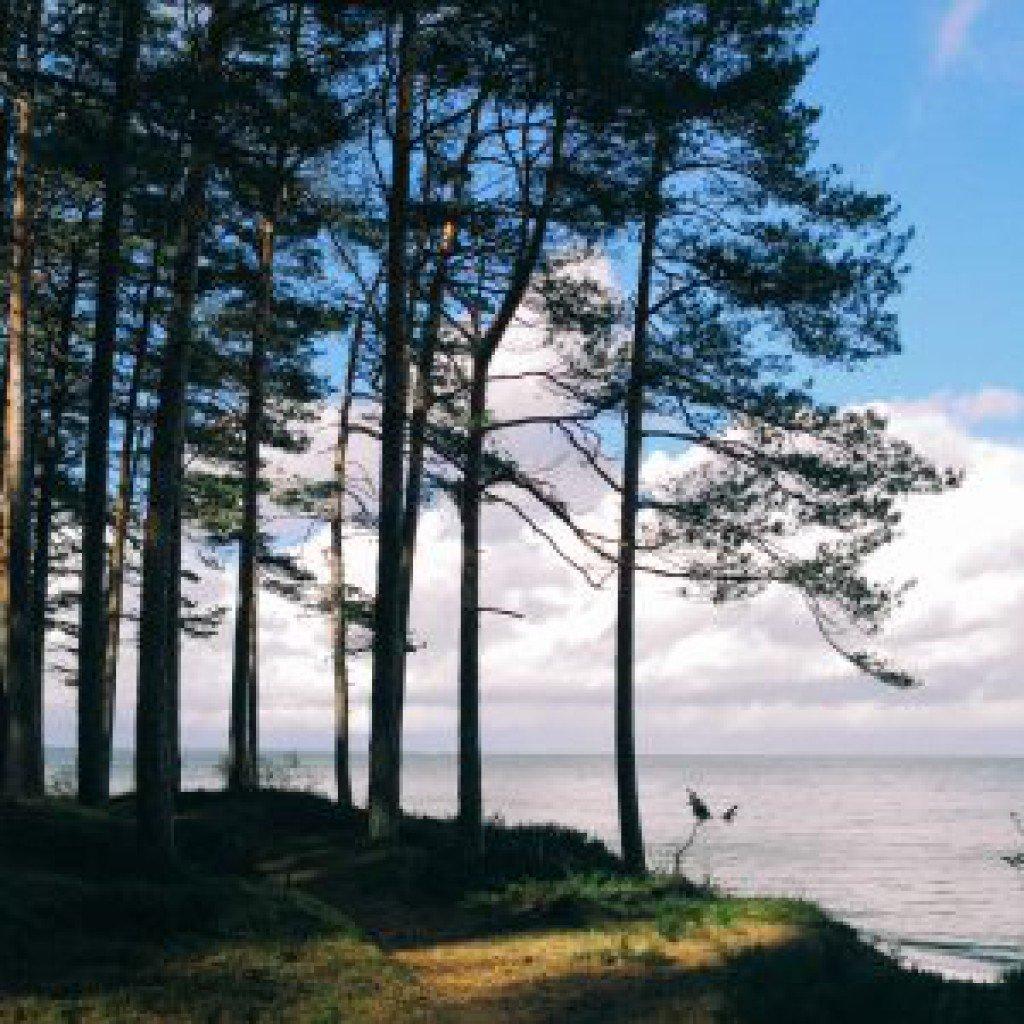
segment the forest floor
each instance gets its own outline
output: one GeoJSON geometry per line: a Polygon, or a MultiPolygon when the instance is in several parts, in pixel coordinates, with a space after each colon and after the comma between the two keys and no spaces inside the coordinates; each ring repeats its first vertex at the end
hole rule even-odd
{"type": "Polygon", "coordinates": [[[810,905],[796,902],[728,898],[673,879],[627,877],[603,845],[558,827],[488,827],[486,874],[468,882],[452,823],[409,818],[399,847],[385,850],[367,843],[363,815],[341,816],[329,803],[312,795],[266,792],[247,798],[192,793],[182,799],[178,824],[181,866],[158,877],[141,870],[135,856],[130,802],[116,801],[109,812],[88,812],[62,800],[0,808],[0,1022],[111,1022],[296,1022],[300,1024],[583,1024],[587,1022],[702,1024],[1021,1024],[1024,1020],[1024,978],[988,986],[953,983],[903,969],[810,905]]]}

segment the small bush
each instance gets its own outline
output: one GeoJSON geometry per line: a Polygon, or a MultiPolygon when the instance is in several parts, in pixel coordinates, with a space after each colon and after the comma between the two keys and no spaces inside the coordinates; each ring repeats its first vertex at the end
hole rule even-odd
{"type": "Polygon", "coordinates": [[[60,798],[69,798],[77,795],[77,770],[75,764],[66,764],[56,768],[51,772],[46,784],[46,791],[48,795],[60,798]]]}
{"type": "Polygon", "coordinates": [[[1024,1009],[1024,965],[1007,971],[1003,976],[1003,984],[1008,994],[1014,999],[1019,1002],[1020,1006],[1024,1009]]]}

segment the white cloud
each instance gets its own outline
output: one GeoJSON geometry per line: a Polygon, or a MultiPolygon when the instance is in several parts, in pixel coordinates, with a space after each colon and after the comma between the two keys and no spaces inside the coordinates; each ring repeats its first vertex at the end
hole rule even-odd
{"type": "Polygon", "coordinates": [[[951,66],[966,52],[973,27],[989,5],[989,0],[953,0],[940,22],[933,57],[933,66],[938,70],[943,70],[951,66]]]}
{"type": "MultiPolygon", "coordinates": [[[[858,675],[826,650],[798,599],[777,590],[747,602],[717,608],[679,597],[665,582],[642,580],[638,595],[637,671],[640,745],[647,751],[1024,751],[1024,442],[978,436],[977,425],[1012,413],[1021,405],[1017,393],[990,390],[964,396],[941,395],[925,401],[884,406],[894,428],[937,460],[967,467],[964,487],[945,496],[913,498],[907,505],[903,536],[876,560],[879,574],[919,581],[883,636],[884,648],[921,677],[922,689],[894,693],[858,675]]],[[[612,741],[613,586],[595,591],[506,510],[490,506],[485,512],[482,603],[521,612],[525,620],[486,615],[482,635],[483,727],[488,750],[608,750],[612,741]]],[[[412,749],[454,749],[459,556],[457,516],[444,498],[423,515],[412,619],[421,649],[411,656],[406,739],[412,749]]],[[[262,598],[262,734],[268,746],[329,746],[332,696],[327,625],[267,593],[262,598]]],[[[214,640],[184,646],[183,703],[186,745],[220,745],[226,740],[231,644],[231,621],[214,640]]],[[[616,503],[577,468],[560,467],[553,432],[537,429],[520,438],[525,455],[541,460],[595,527],[614,534],[616,503]]],[[[54,684],[48,709],[50,736],[59,743],[73,737],[73,692],[54,684]]],[[[372,539],[355,537],[348,546],[350,580],[372,589],[376,561],[372,539]]],[[[354,735],[361,741],[367,731],[368,664],[354,660],[354,735]]],[[[327,535],[322,528],[301,543],[303,558],[324,572],[327,535]]],[[[233,606],[234,575],[231,571],[207,577],[211,595],[233,606]]],[[[123,691],[134,689],[135,655],[127,644],[122,661],[123,691]]],[[[120,700],[120,740],[131,739],[131,693],[120,700]]],[[[656,474],[671,457],[659,451],[646,459],[645,473],[656,474]]]]}
{"type": "Polygon", "coordinates": [[[953,410],[969,423],[981,423],[997,421],[1016,420],[1024,416],[1024,394],[1018,391],[1002,388],[986,388],[973,395],[965,396],[953,400],[953,410]]]}
{"type": "Polygon", "coordinates": [[[1024,393],[1018,390],[1000,387],[985,387],[975,392],[964,394],[940,393],[925,399],[912,402],[888,403],[888,408],[905,415],[913,415],[916,419],[931,412],[941,419],[948,419],[957,423],[973,427],[1024,420],[1024,393]]]}

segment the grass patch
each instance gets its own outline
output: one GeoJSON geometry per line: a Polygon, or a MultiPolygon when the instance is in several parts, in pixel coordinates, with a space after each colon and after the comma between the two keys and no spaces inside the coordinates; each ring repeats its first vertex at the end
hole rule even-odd
{"type": "Polygon", "coordinates": [[[788,925],[807,930],[827,927],[829,923],[818,908],[805,902],[776,899],[755,899],[723,898],[709,895],[703,898],[684,900],[667,900],[655,911],[654,918],[658,933],[667,940],[674,941],[702,932],[756,925],[788,925]]]}
{"type": "MultiPolygon", "coordinates": [[[[80,1022],[233,1021],[388,1021],[425,1019],[420,991],[406,970],[386,958],[342,912],[297,888],[278,887],[243,875],[217,874],[187,861],[163,877],[150,877],[136,860],[133,828],[122,804],[109,813],[86,812],[61,801],[0,810],[0,949],[0,1021],[80,1022]]],[[[230,845],[233,857],[242,843],[228,844],[225,825],[207,822],[190,837],[220,863],[230,845]]]]}
{"type": "Polygon", "coordinates": [[[679,879],[630,877],[607,848],[580,833],[554,826],[488,827],[485,870],[466,873],[454,823],[421,818],[406,821],[401,845],[385,849],[367,842],[364,814],[341,814],[326,800],[307,794],[263,793],[243,798],[190,793],[181,800],[178,830],[182,861],[175,871],[154,878],[137,862],[130,800],[116,800],[108,812],[90,812],[58,800],[0,810],[0,1022],[28,1022],[293,1022],[300,1024],[522,1024],[599,1022],[721,1024],[887,1024],[1020,1024],[1024,1019],[1024,977],[1019,973],[1000,986],[958,985],[903,970],[808,904],[792,901],[731,899],[679,879]]]}
{"type": "Polygon", "coordinates": [[[548,925],[581,926],[603,922],[635,920],[654,917],[673,908],[702,902],[696,898],[702,890],[683,879],[632,876],[597,872],[569,876],[556,880],[530,879],[512,881],[469,894],[465,901],[467,907],[486,916],[494,924],[506,927],[548,925]]]}

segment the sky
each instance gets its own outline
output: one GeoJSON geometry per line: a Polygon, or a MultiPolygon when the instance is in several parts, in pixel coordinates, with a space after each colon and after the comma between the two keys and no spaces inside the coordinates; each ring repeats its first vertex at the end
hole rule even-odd
{"type": "Polygon", "coordinates": [[[944,392],[969,392],[995,384],[1012,388],[1024,386],[1020,343],[1024,322],[1024,189],[1021,185],[1024,162],[1024,3],[1009,0],[822,0],[815,40],[820,56],[807,96],[823,107],[821,159],[841,164],[858,183],[894,194],[917,233],[910,255],[913,268],[902,304],[905,356],[833,384],[837,397],[858,399],[866,395],[913,398],[944,392]]]}
{"type": "MultiPolygon", "coordinates": [[[[906,353],[875,368],[822,378],[824,392],[840,404],[876,404],[891,416],[892,427],[938,461],[966,469],[966,484],[956,493],[908,502],[902,538],[875,561],[878,575],[919,581],[878,643],[920,677],[921,688],[898,694],[860,676],[825,649],[800,603],[780,591],[728,607],[710,608],[649,580],[641,585],[637,621],[638,741],[642,753],[1024,754],[1024,222],[1024,3],[1007,0],[823,0],[814,40],[821,54],[806,95],[823,106],[820,159],[842,164],[856,183],[894,193],[918,233],[911,252],[913,271],[900,304],[906,353]]],[[[515,609],[524,619],[486,617],[482,639],[483,727],[485,750],[599,752],[611,750],[613,590],[592,590],[509,515],[492,509],[485,514],[483,604],[515,609]]],[[[411,661],[405,743],[414,750],[454,750],[455,727],[458,532],[452,509],[438,504],[425,513],[411,624],[420,648],[411,661]]],[[[262,600],[263,740],[267,748],[329,748],[332,698],[326,626],[267,593],[262,600]]],[[[186,645],[183,660],[183,730],[185,746],[221,747],[226,743],[231,617],[213,643],[186,645]]],[[[517,455],[556,474],[573,503],[598,528],[615,529],[615,503],[591,481],[561,461],[549,434],[538,429],[517,438],[517,455]]],[[[48,735],[52,743],[69,743],[75,732],[71,692],[57,683],[49,696],[48,735]]],[[[326,409],[314,448],[290,469],[328,474],[333,413],[326,409]]],[[[353,729],[357,748],[366,742],[369,666],[355,661],[353,729]]],[[[352,580],[372,588],[375,554],[369,541],[357,538],[349,545],[352,580]]],[[[505,357],[516,367],[547,360],[530,330],[521,330],[505,357]]],[[[317,530],[298,543],[310,567],[325,573],[326,534],[317,530]]],[[[234,607],[234,575],[206,573],[209,593],[234,607]]],[[[119,698],[118,742],[131,741],[132,697],[119,698]]],[[[134,651],[125,645],[120,676],[129,692],[135,675],[134,651]]],[[[495,390],[495,412],[518,405],[524,396],[495,390]]],[[[658,474],[672,453],[650,452],[643,471],[658,474]]],[[[376,454],[365,448],[354,456],[371,466],[376,454]]]]}

